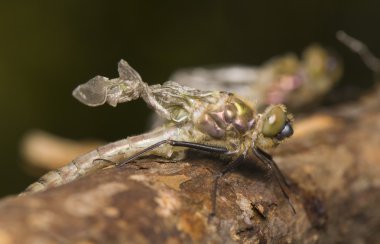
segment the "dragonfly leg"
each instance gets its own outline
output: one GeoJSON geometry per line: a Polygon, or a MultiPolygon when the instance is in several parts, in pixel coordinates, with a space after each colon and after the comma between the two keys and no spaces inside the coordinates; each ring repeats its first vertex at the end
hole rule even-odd
{"type": "MultiPolygon", "coordinates": [[[[272,162],[272,166],[274,167],[281,179],[284,184],[288,187],[290,187],[290,185],[284,175],[281,171],[277,165],[274,161],[271,155],[259,148],[257,148],[258,152],[260,153],[270,161],[272,162]]],[[[272,167],[270,166],[269,166],[270,168],[272,167]]]]}
{"type": "Polygon", "coordinates": [[[212,192],[211,194],[212,208],[210,215],[210,217],[214,217],[216,214],[216,200],[218,187],[218,183],[219,179],[227,173],[231,171],[237,167],[242,161],[243,163],[244,155],[240,155],[239,157],[232,161],[227,164],[220,173],[216,174],[215,177],[212,192]]]}
{"type": "MultiPolygon", "coordinates": [[[[155,149],[156,148],[164,144],[168,144],[172,146],[179,147],[184,147],[203,151],[211,153],[217,153],[222,154],[229,153],[228,149],[224,147],[208,145],[203,144],[184,141],[178,141],[169,139],[167,140],[163,140],[156,143],[146,148],[125,160],[118,165],[120,167],[138,158],[144,154],[155,149]]],[[[218,184],[219,179],[225,174],[230,171],[237,167],[237,165],[241,163],[245,155],[240,155],[239,157],[232,161],[219,173],[215,175],[214,183],[211,195],[212,207],[212,211],[209,217],[215,216],[216,208],[216,199],[218,184]]]]}
{"type": "Polygon", "coordinates": [[[286,193],[285,188],[288,185],[283,174],[282,174],[280,170],[270,155],[263,151],[263,150],[253,147],[252,150],[255,155],[270,168],[273,173],[278,184],[279,185],[283,195],[287,201],[294,214],[296,214],[295,208],[294,207],[288,194],[286,193]]]}
{"type": "Polygon", "coordinates": [[[126,159],[118,165],[120,167],[132,161],[137,159],[147,152],[151,151],[160,146],[164,144],[168,144],[172,146],[179,147],[184,147],[188,148],[195,149],[211,153],[215,153],[224,154],[229,152],[227,148],[218,146],[214,146],[197,143],[183,141],[179,141],[168,139],[167,140],[163,140],[156,143],[146,148],[132,156],[126,159]]]}

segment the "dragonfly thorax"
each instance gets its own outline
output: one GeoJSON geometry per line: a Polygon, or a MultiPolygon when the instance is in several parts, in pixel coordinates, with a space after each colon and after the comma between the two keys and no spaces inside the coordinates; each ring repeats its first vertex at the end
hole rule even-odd
{"type": "Polygon", "coordinates": [[[204,109],[200,116],[196,120],[195,124],[198,130],[211,137],[217,139],[225,139],[230,136],[236,136],[238,137],[243,135],[254,127],[256,111],[246,103],[239,99],[231,93],[227,93],[221,92],[221,98],[218,102],[214,104],[210,104],[206,107],[204,109]]]}

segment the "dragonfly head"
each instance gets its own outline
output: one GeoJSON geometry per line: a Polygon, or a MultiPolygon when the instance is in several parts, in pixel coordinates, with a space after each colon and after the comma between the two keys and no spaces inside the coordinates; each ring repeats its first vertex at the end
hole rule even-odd
{"type": "Polygon", "coordinates": [[[257,137],[254,143],[255,146],[262,148],[270,148],[276,146],[286,139],[293,135],[294,132],[293,127],[293,118],[292,114],[287,113],[286,107],[283,105],[272,105],[267,108],[259,119],[257,126],[260,128],[256,128],[259,132],[257,137]]]}

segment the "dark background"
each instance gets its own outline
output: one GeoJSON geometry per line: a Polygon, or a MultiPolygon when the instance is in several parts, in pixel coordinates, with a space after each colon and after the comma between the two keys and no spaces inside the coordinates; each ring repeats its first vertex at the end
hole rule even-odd
{"type": "Polygon", "coordinates": [[[111,141],[144,131],[147,118],[150,112],[143,102],[137,101],[114,108],[107,106],[92,108],[82,105],[71,96],[72,89],[98,74],[110,77],[116,77],[116,64],[123,57],[150,83],[160,83],[166,80],[171,72],[182,67],[230,63],[259,64],[273,56],[290,51],[299,52],[310,43],[317,42],[334,49],[344,59],[346,70],[339,89],[363,87],[371,78],[371,74],[357,57],[335,40],[335,32],[341,29],[366,42],[376,54],[380,55],[380,36],[379,32],[380,16],[380,4],[374,1],[183,1],[65,1],[4,1],[0,5],[0,85],[0,137],[1,158],[0,179],[0,195],[18,193],[34,180],[23,172],[19,148],[20,139],[29,129],[37,128],[72,139],[95,138],[111,141]]]}

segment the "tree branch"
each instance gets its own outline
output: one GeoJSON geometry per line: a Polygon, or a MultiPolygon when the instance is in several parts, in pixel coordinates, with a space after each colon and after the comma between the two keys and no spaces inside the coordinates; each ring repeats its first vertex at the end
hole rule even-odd
{"type": "Polygon", "coordinates": [[[270,178],[264,167],[253,162],[245,162],[241,167],[221,179],[217,201],[217,216],[208,222],[208,215],[211,211],[211,192],[214,173],[220,172],[226,162],[197,153],[190,153],[189,160],[178,162],[158,162],[154,159],[141,160],[121,168],[109,168],[84,177],[71,183],[39,193],[18,197],[9,197],[0,201],[0,243],[88,243],[141,243],[224,242],[275,243],[283,242],[320,243],[352,242],[373,243],[380,240],[380,211],[378,207],[380,200],[380,138],[377,134],[380,130],[380,91],[360,101],[320,112],[297,123],[295,137],[281,145],[272,155],[291,185],[288,192],[298,214],[293,215],[276,182],[270,178]]]}

